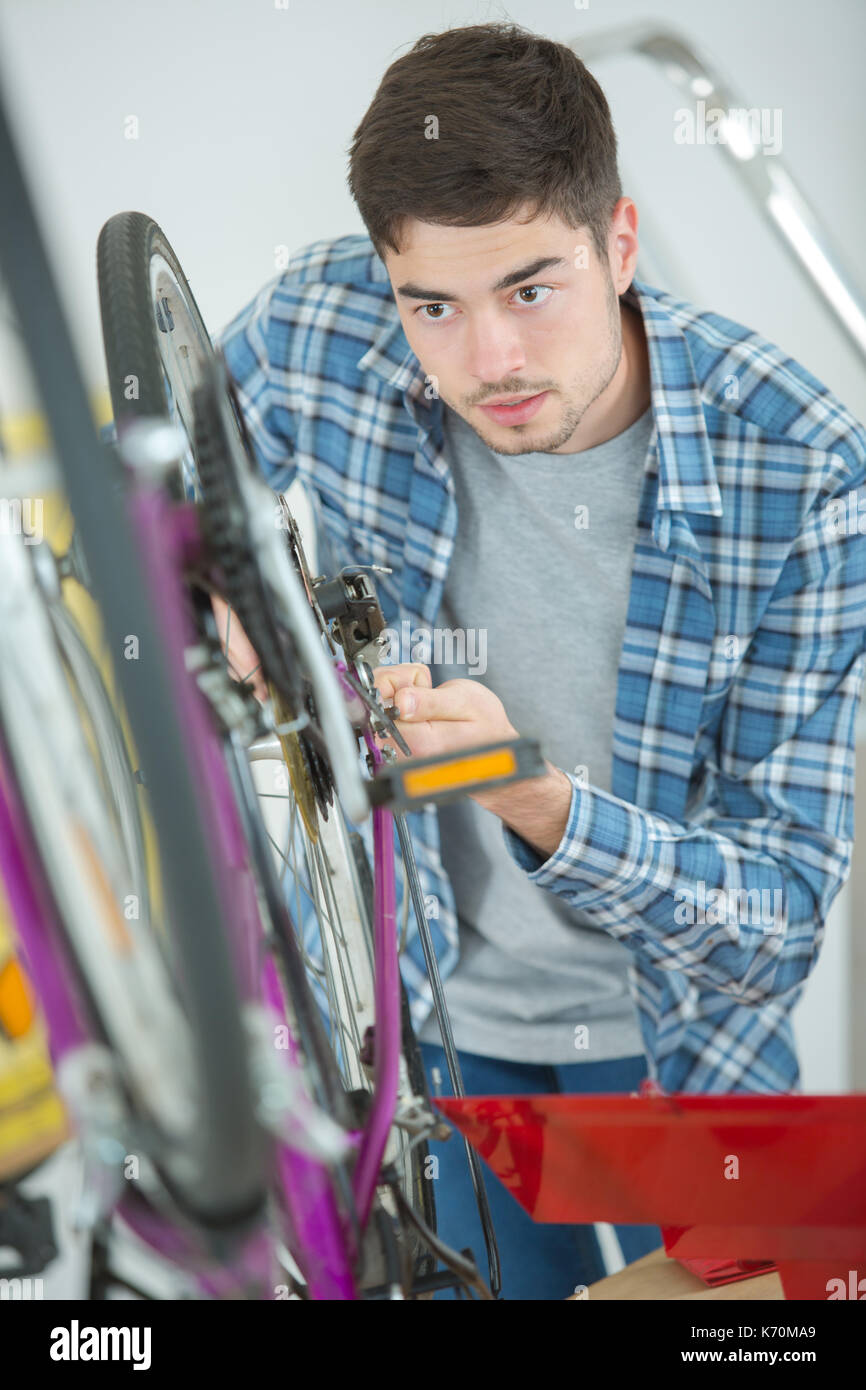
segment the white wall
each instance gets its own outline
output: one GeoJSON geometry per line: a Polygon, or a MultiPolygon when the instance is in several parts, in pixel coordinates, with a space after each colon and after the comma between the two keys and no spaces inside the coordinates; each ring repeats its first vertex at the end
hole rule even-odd
{"type": "MultiPolygon", "coordinates": [[[[94,261],[98,229],[109,215],[126,207],[145,211],[160,221],[189,275],[207,323],[217,331],[274,272],[274,246],[294,248],[318,237],[363,229],[345,184],[346,150],[386,65],[423,33],[453,25],[507,18],[561,40],[637,19],[659,17],[695,38],[733,79],[747,104],[783,110],[783,158],[834,232],[851,265],[862,267],[861,232],[866,220],[866,182],[861,173],[866,104],[861,68],[866,42],[866,6],[859,0],[829,0],[819,10],[808,0],[671,0],[656,6],[633,0],[591,0],[586,10],[564,0],[525,0],[509,5],[402,0],[289,1],[285,11],[269,0],[111,0],[0,0],[0,70],[13,95],[16,117],[93,385],[103,383],[94,261]],[[124,139],[125,117],[138,116],[140,139],[124,139]]],[[[612,59],[594,69],[613,103],[627,191],[665,235],[671,288],[763,331],[829,383],[862,415],[866,415],[866,377],[767,232],[749,215],[717,149],[675,146],[672,114],[683,100],[635,59],[612,59]]]]}
{"type": "MultiPolygon", "coordinates": [[[[104,386],[95,273],[95,243],[102,223],[116,210],[139,209],[158,219],[181,259],[208,325],[215,333],[275,272],[275,247],[363,229],[345,184],[346,153],[353,131],[389,62],[422,34],[453,25],[507,18],[562,41],[632,20],[657,17],[699,42],[732,82],[746,105],[782,110],[783,160],[831,229],[842,254],[865,278],[861,242],[866,213],[863,149],[866,109],[861,59],[866,48],[866,6],[859,0],[733,0],[668,0],[657,6],[630,0],[592,0],[584,10],[565,0],[522,0],[509,6],[405,0],[289,1],[285,11],[267,0],[80,0],[0,0],[0,70],[14,100],[14,114],[90,385],[104,386]],[[139,118],[139,139],[123,138],[128,116],[139,118]]],[[[675,146],[672,115],[683,99],[634,59],[612,59],[593,68],[611,100],[620,143],[625,189],[661,237],[665,287],[761,330],[836,390],[860,418],[866,417],[866,372],[768,231],[751,212],[716,149],[675,146]]],[[[846,1041],[848,910],[836,909],[825,953],[798,1017],[807,1086],[843,1090],[850,1075],[846,1041]]],[[[0,326],[0,406],[27,403],[0,326]]]]}

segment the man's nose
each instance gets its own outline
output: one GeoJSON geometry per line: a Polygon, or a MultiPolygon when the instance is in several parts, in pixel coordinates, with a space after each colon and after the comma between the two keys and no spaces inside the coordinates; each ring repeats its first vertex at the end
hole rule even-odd
{"type": "Polygon", "coordinates": [[[467,344],[466,368],[469,374],[488,387],[524,371],[526,360],[518,326],[497,317],[487,317],[470,328],[467,344]]]}

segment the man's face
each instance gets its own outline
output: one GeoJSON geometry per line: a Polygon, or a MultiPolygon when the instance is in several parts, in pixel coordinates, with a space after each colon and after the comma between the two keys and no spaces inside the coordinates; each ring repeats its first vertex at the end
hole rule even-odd
{"type": "Polygon", "coordinates": [[[535,452],[574,452],[572,438],[586,410],[598,399],[616,376],[623,348],[619,299],[607,260],[601,263],[586,228],[570,228],[557,217],[468,228],[435,225],[412,219],[403,224],[400,255],[387,251],[385,260],[407,341],[444,402],[467,421],[488,447],[505,456],[535,452]],[[511,397],[534,397],[522,405],[492,407],[492,402],[511,397]]]}

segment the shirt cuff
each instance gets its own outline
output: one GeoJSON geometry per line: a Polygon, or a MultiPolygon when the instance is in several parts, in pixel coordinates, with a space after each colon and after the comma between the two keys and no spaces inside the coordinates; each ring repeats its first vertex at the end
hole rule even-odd
{"type": "Polygon", "coordinates": [[[578,821],[578,800],[582,789],[574,776],[566,772],[572,784],[572,795],[565,830],[559,843],[553,853],[546,857],[532,846],[517,832],[502,820],[502,830],[506,848],[521,868],[527,872],[531,880],[545,886],[561,874],[563,862],[566,856],[566,847],[572,845],[578,821]]]}
{"type": "Polygon", "coordinates": [[[601,900],[627,899],[639,890],[652,872],[655,818],[606,792],[581,784],[573,774],[566,773],[573,786],[565,832],[553,853],[546,857],[503,821],[502,829],[505,846],[512,857],[533,883],[563,895],[575,906],[590,906],[601,900]]]}

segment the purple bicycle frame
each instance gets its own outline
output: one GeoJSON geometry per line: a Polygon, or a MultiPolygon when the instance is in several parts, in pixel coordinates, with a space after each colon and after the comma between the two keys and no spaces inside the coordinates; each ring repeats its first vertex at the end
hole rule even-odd
{"type": "MultiPolygon", "coordinates": [[[[194,504],[172,504],[160,491],[136,487],[131,498],[131,515],[168,659],[176,677],[177,708],[192,756],[202,775],[202,809],[209,825],[213,866],[232,931],[231,947],[241,999],[267,1003],[285,1025],[292,1045],[286,1053],[286,1065],[298,1068],[297,1046],[285,1015],[277,973],[270,955],[260,960],[263,933],[248,851],[220,744],[204,697],[184,667],[184,652],[193,640],[181,576],[200,556],[202,547],[194,504]]],[[[97,1033],[86,1003],[86,996],[44,875],[4,746],[0,737],[0,867],[18,937],[45,1017],[54,1066],[97,1033]]],[[[395,904],[393,815],[385,807],[373,809],[375,876],[374,927],[374,991],[376,1020],[373,1100],[365,1128],[353,1136],[359,1148],[352,1176],[353,1199],[362,1228],[368,1220],[396,1106],[401,1038],[399,975],[395,904]]],[[[323,1163],[280,1142],[276,1147],[276,1167],[291,1231],[290,1248],[306,1279],[309,1297],[314,1300],[352,1300],[358,1296],[352,1271],[357,1252],[338,1207],[330,1172],[323,1163]]],[[[116,1212],[156,1253],[191,1270],[204,1297],[219,1298],[245,1287],[273,1287],[276,1262],[271,1233],[264,1225],[253,1231],[227,1267],[209,1267],[194,1234],[178,1227],[136,1195],[120,1199],[116,1212]]],[[[375,766],[384,759],[367,729],[363,733],[375,766]]]]}

